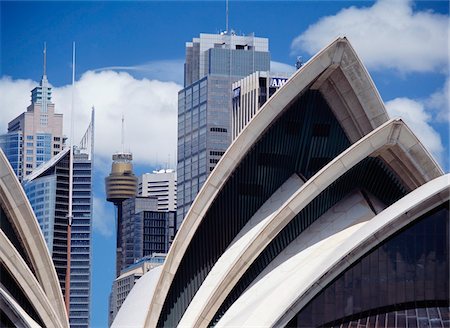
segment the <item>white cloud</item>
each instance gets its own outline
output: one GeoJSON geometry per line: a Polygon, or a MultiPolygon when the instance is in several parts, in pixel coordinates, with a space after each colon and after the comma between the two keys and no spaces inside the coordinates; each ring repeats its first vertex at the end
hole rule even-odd
{"type": "MultiPolygon", "coordinates": [[[[88,71],[76,82],[75,95],[74,142],[79,142],[89,123],[91,106],[95,106],[96,112],[95,152],[98,156],[109,159],[114,152],[121,150],[121,116],[125,116],[125,150],[132,152],[136,163],[151,165],[164,164],[161,157],[161,163],[157,163],[157,154],[176,158],[177,108],[177,92],[181,87],[175,83],[158,81],[145,79],[139,80],[124,72],[103,71],[99,72],[88,71]]],[[[53,89],[53,99],[57,112],[64,113],[64,132],[69,137],[71,99],[72,93],[70,85],[53,89]]],[[[24,110],[24,106],[16,106],[15,112],[7,116],[9,120],[24,110]]],[[[23,97],[29,94],[29,90],[20,96],[23,97]]],[[[9,84],[16,84],[11,79],[9,84]]],[[[1,89],[0,93],[4,94],[1,89]]]]}
{"type": "Polygon", "coordinates": [[[105,67],[94,70],[96,72],[108,70],[119,71],[127,71],[138,78],[144,78],[155,79],[161,81],[171,81],[182,85],[184,82],[183,72],[184,72],[184,59],[179,59],[177,60],[166,60],[152,61],[144,64],[131,66],[115,66],[105,67]]]}
{"type": "Polygon", "coordinates": [[[274,73],[286,73],[290,74],[294,73],[296,69],[294,65],[291,65],[280,62],[275,61],[271,61],[270,64],[270,71],[274,73]]]}
{"type": "Polygon", "coordinates": [[[7,76],[3,76],[0,80],[0,134],[7,132],[7,124],[14,118],[21,113],[25,111],[30,104],[31,95],[30,91],[39,84],[37,82],[30,80],[14,80],[7,76]]]}
{"type": "Polygon", "coordinates": [[[310,54],[316,53],[338,36],[347,36],[367,67],[373,70],[377,69],[392,68],[402,72],[416,72],[445,71],[448,66],[448,56],[449,20],[448,16],[428,11],[414,11],[412,2],[407,0],[379,0],[370,7],[357,8],[353,6],[340,11],[335,15],[322,18],[293,40],[291,46],[293,54],[298,54],[304,51],[310,54]]]}
{"type": "Polygon", "coordinates": [[[93,201],[93,213],[94,211],[93,220],[93,229],[97,232],[104,236],[108,237],[112,236],[115,231],[116,227],[115,218],[114,207],[112,203],[107,203],[105,199],[94,196],[93,201]]]}
{"type": "MultiPolygon", "coordinates": [[[[121,149],[121,116],[125,116],[125,148],[133,153],[136,162],[145,163],[154,163],[156,154],[169,154],[175,159],[176,145],[177,93],[180,88],[178,84],[145,79],[139,80],[124,72],[103,71],[97,73],[88,71],[76,82],[75,103],[75,141],[79,140],[88,124],[90,116],[90,109],[93,104],[96,109],[96,153],[101,156],[108,157],[113,153],[121,149]]],[[[66,86],[61,88],[54,88],[54,101],[60,112],[64,113],[64,127],[68,133],[70,115],[69,111],[71,103],[71,86],[66,86]]]]}
{"type": "Polygon", "coordinates": [[[436,113],[436,120],[439,122],[450,122],[450,95],[449,97],[450,89],[450,78],[448,77],[442,89],[439,90],[432,94],[425,102],[427,107],[429,107],[432,111],[436,113]]]}
{"type": "Polygon", "coordinates": [[[432,116],[426,112],[424,104],[418,101],[407,98],[396,98],[386,103],[386,108],[391,118],[392,117],[401,117],[424,145],[433,155],[439,163],[444,164],[442,156],[444,150],[439,133],[432,127],[432,116]]]}

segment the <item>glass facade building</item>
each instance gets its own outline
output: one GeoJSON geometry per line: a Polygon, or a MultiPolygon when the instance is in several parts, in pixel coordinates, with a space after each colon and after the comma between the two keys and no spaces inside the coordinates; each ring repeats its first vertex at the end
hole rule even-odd
{"type": "Polygon", "coordinates": [[[175,228],[175,211],[157,211],[158,201],[157,197],[134,197],[124,201],[123,206],[121,230],[122,236],[122,255],[121,272],[140,259],[146,256],[150,256],[155,253],[167,253],[174,236],[175,228]]]}
{"type": "Polygon", "coordinates": [[[0,135],[0,146],[11,165],[17,177],[21,176],[22,166],[22,155],[23,137],[21,131],[18,131],[9,133],[0,135]]]}
{"type": "Polygon", "coordinates": [[[178,124],[177,177],[178,181],[177,192],[177,226],[179,227],[191,204],[209,174],[213,169],[231,142],[231,115],[232,83],[256,71],[266,71],[270,69],[270,54],[268,48],[268,39],[251,36],[239,36],[231,34],[202,34],[186,44],[185,87],[178,93],[178,124]]]}
{"type": "MultiPolygon", "coordinates": [[[[69,168],[70,152],[66,149],[27,177],[24,181],[24,189],[37,218],[45,239],[57,273],[63,296],[66,292],[67,248],[68,243],[67,232],[68,201],[69,193],[69,168]]],[[[76,149],[74,153],[73,174],[72,212],[73,216],[71,231],[70,280],[70,301],[69,320],[72,327],[89,327],[90,311],[91,258],[92,212],[92,162],[89,155],[76,149]]]]}

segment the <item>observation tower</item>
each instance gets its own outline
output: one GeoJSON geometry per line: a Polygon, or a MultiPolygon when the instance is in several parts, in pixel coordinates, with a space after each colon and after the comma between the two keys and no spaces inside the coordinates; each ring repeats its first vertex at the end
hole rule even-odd
{"type": "Polygon", "coordinates": [[[123,130],[124,120],[122,117],[122,151],[112,155],[112,161],[113,159],[111,172],[109,176],[105,178],[105,184],[107,199],[107,201],[111,202],[117,207],[117,224],[116,229],[117,233],[116,238],[116,275],[120,276],[120,268],[122,249],[121,250],[122,240],[121,228],[122,218],[122,202],[125,200],[136,196],[138,179],[133,173],[132,158],[132,152],[124,152],[124,134],[123,130]]]}

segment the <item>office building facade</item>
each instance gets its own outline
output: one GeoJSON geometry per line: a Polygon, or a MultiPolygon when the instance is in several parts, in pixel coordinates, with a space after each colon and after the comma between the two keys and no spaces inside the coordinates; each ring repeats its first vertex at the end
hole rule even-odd
{"type": "MultiPolygon", "coordinates": [[[[93,197],[92,188],[92,164],[93,144],[88,148],[74,146],[73,157],[72,223],[70,230],[70,238],[68,238],[69,188],[70,151],[68,147],[35,170],[24,179],[23,186],[26,194],[34,211],[53,261],[63,295],[69,294],[69,320],[71,327],[88,327],[90,318],[91,286],[92,206],[93,197]],[[70,275],[66,276],[68,268],[70,268],[70,275]],[[70,257],[68,253],[68,245],[70,245],[70,257]]],[[[91,124],[85,136],[92,137],[93,129],[91,124]]]]}
{"type": "MultiPolygon", "coordinates": [[[[301,67],[267,102],[237,137],[205,183],[177,235],[161,271],[142,276],[140,288],[153,291],[139,313],[135,311],[117,317],[117,323],[140,324],[144,327],[178,326],[183,327],[410,327],[449,326],[449,219],[450,179],[407,125],[399,118],[390,119],[371,78],[347,39],[338,38],[301,67]]],[[[132,291],[126,302],[139,301],[132,291]]]]}
{"type": "Polygon", "coordinates": [[[176,171],[168,169],[164,170],[153,171],[153,173],[146,173],[138,178],[138,195],[146,197],[157,197],[157,211],[176,211],[177,207],[177,182],[176,171]]]}
{"type": "Polygon", "coordinates": [[[234,141],[238,135],[249,122],[262,106],[275,92],[277,90],[285,84],[290,75],[286,73],[274,73],[258,71],[242,79],[232,83],[232,141],[234,141]]]}
{"type": "Polygon", "coordinates": [[[137,196],[123,201],[123,210],[121,227],[122,253],[121,272],[141,258],[157,253],[164,253],[168,252],[170,244],[174,237],[175,225],[175,211],[157,211],[158,199],[155,197],[147,197],[137,196]]]}
{"type": "Polygon", "coordinates": [[[26,111],[8,123],[8,129],[7,133],[0,136],[0,145],[7,157],[20,181],[21,181],[35,169],[40,165],[48,161],[62,150],[64,145],[63,128],[63,115],[55,112],[55,106],[52,100],[52,89],[49,83],[44,68],[44,73],[39,85],[31,91],[31,102],[26,111]]]}
{"type": "Polygon", "coordinates": [[[207,177],[213,169],[231,142],[231,84],[239,79],[256,71],[268,71],[270,67],[270,55],[268,47],[268,39],[251,36],[238,36],[232,33],[222,34],[202,34],[186,44],[186,55],[184,88],[178,94],[178,122],[177,177],[178,181],[177,192],[177,227],[180,225],[190,206],[207,177]]]}

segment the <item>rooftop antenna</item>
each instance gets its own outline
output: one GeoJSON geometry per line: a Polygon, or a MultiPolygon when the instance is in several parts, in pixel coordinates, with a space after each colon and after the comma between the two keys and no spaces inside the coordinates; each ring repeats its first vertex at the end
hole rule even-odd
{"type": "Polygon", "coordinates": [[[229,31],[229,5],[228,0],[226,0],[226,33],[230,32],[229,31]]]}
{"type": "Polygon", "coordinates": [[[296,62],[295,66],[297,70],[298,69],[301,68],[303,64],[302,56],[298,56],[296,62]]]}
{"type": "Polygon", "coordinates": [[[121,135],[121,141],[122,153],[124,153],[124,138],[125,140],[124,131],[124,114],[122,114],[122,125],[121,130],[122,128],[121,135]]]}
{"type": "Polygon", "coordinates": [[[46,74],[46,42],[44,42],[43,57],[43,75],[45,78],[46,74]]]}

